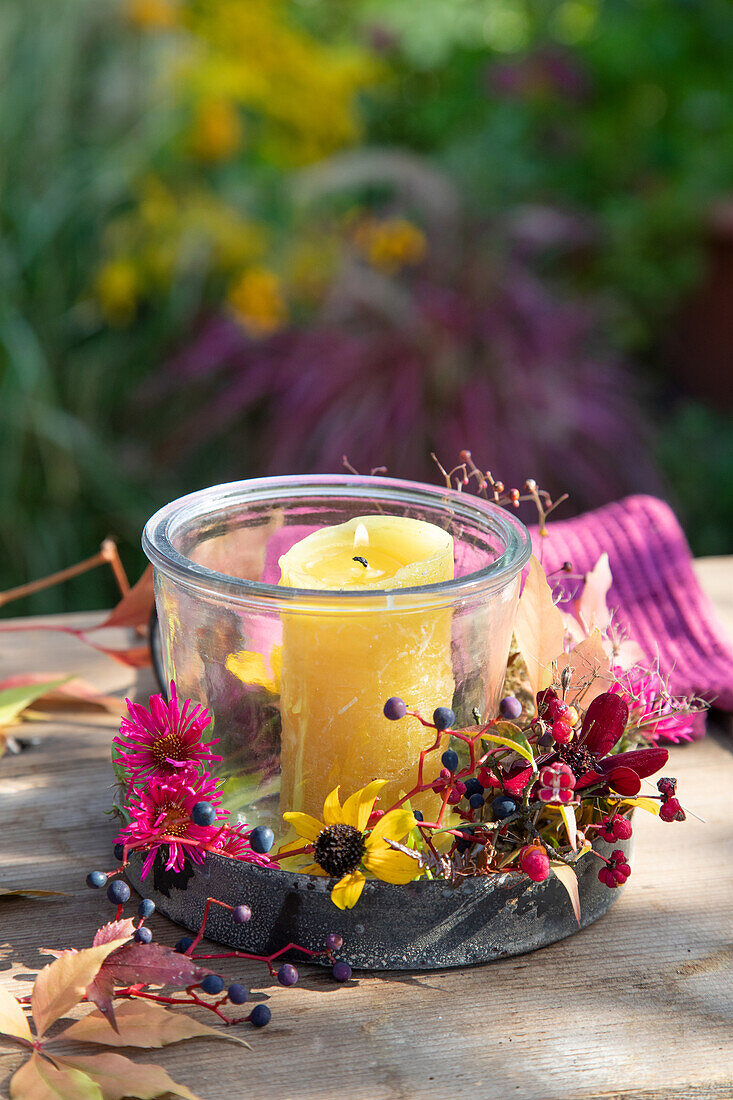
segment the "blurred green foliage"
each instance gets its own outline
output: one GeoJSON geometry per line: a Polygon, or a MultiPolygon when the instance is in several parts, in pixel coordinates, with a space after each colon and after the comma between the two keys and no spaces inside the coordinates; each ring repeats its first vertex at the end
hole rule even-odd
{"type": "MultiPolygon", "coordinates": [[[[150,449],[166,410],[132,397],[207,309],[229,297],[253,326],[279,323],[289,304],[294,232],[308,271],[325,262],[291,208],[293,171],[347,145],[397,146],[425,155],[450,174],[478,218],[505,224],[528,210],[547,207],[572,214],[582,229],[579,247],[548,252],[546,276],[608,303],[608,341],[634,351],[642,364],[701,265],[700,232],[712,200],[730,194],[733,171],[733,13],[728,0],[331,0],[59,0],[51,16],[42,0],[5,0],[0,7],[0,148],[0,589],[54,570],[92,553],[104,535],[117,534],[131,573],[143,564],[136,544],[143,519],[165,499],[206,482],[206,472],[149,467],[150,449]],[[176,216],[148,224],[151,190],[174,205],[176,216]]],[[[719,471],[730,469],[730,419],[685,407],[659,424],[659,452],[699,553],[725,549],[730,523],[730,498],[721,503],[719,471]]],[[[107,605],[115,594],[110,578],[98,574],[9,609],[9,613],[107,605]]]]}

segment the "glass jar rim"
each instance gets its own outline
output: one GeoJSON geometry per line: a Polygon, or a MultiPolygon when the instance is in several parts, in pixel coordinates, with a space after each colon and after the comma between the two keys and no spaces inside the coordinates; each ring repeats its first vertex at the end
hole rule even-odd
{"type": "Polygon", "coordinates": [[[231,603],[265,606],[273,611],[282,610],[333,611],[335,599],[339,610],[400,610],[451,605],[501,587],[511,582],[528,562],[532,549],[529,532],[521,521],[490,501],[443,487],[387,477],[344,475],[304,475],[267,477],[230,482],[199,490],[174,500],[160,508],[146,523],[142,537],[142,549],[155,568],[180,584],[210,596],[225,596],[231,603]],[[438,508],[491,530],[502,538],[505,549],[488,566],[460,577],[410,588],[345,591],[292,588],[232,576],[196,563],[175,548],[174,537],[190,521],[237,507],[278,500],[278,495],[291,501],[316,496],[344,500],[361,498],[367,493],[374,502],[438,508]]]}

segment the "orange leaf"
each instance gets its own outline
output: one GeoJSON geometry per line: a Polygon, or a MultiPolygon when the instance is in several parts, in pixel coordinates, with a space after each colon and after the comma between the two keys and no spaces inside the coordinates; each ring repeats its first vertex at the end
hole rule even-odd
{"type": "Polygon", "coordinates": [[[611,615],[607,606],[606,598],[612,584],[612,578],[608,555],[605,551],[600,557],[593,568],[585,577],[584,585],[582,593],[576,604],[578,618],[584,626],[586,633],[590,634],[595,628],[605,631],[611,623],[611,615]]]}
{"type": "Polygon", "coordinates": [[[563,652],[564,630],[562,614],[554,604],[552,593],[543,569],[538,560],[532,555],[529,565],[529,574],[520,600],[514,629],[515,639],[526,665],[533,694],[550,685],[553,678],[553,662],[563,652]]]}
{"type": "Polygon", "coordinates": [[[148,645],[137,646],[129,648],[116,649],[97,645],[82,634],[80,638],[99,652],[129,667],[138,668],[148,667],[151,663],[150,651],[148,645]]]}
{"type": "Polygon", "coordinates": [[[577,876],[575,870],[567,864],[556,862],[551,862],[551,869],[566,890],[570,898],[575,916],[579,926],[580,924],[581,916],[579,892],[577,876]]]}
{"type": "Polygon", "coordinates": [[[557,660],[558,675],[569,665],[573,671],[565,697],[566,701],[572,704],[582,703],[583,707],[587,707],[594,698],[608,690],[612,679],[610,661],[605,649],[600,631],[596,628],[589,637],[572,648],[568,654],[563,653],[557,660]]]}
{"type": "Polygon", "coordinates": [[[0,887],[0,898],[16,896],[31,897],[68,896],[62,892],[37,889],[29,887],[13,889],[0,887]]]}
{"type": "Polygon", "coordinates": [[[32,1037],[27,1019],[20,1005],[10,992],[0,987],[0,1033],[32,1043],[32,1037]]]}
{"type": "Polygon", "coordinates": [[[103,1100],[121,1100],[125,1097],[136,1097],[142,1100],[150,1100],[169,1092],[186,1100],[201,1100],[186,1087],[173,1081],[162,1067],[150,1064],[138,1064],[116,1053],[107,1052],[99,1055],[69,1057],[62,1060],[65,1066],[76,1068],[93,1079],[100,1090],[98,1094],[103,1100]]]}
{"type": "Polygon", "coordinates": [[[107,618],[92,629],[96,630],[114,627],[131,627],[148,626],[154,604],[153,569],[152,565],[148,565],[141,577],[133,587],[126,593],[107,618]]]}
{"type": "Polygon", "coordinates": [[[188,1016],[173,1012],[151,1001],[133,1000],[120,1005],[116,1011],[118,1030],[114,1031],[104,1014],[95,1011],[76,1022],[63,1032],[64,1039],[99,1043],[108,1046],[121,1047],[130,1046],[148,1048],[158,1048],[187,1039],[201,1036],[228,1039],[249,1046],[242,1039],[220,1028],[215,1029],[201,1023],[188,1016]]]}
{"type": "Polygon", "coordinates": [[[127,941],[123,937],[97,946],[72,953],[67,952],[40,971],[36,979],[31,996],[32,1012],[38,1035],[40,1038],[52,1024],[77,1004],[94,979],[107,956],[127,941]]]}
{"type": "Polygon", "coordinates": [[[10,1100],[104,1100],[104,1094],[101,1088],[82,1070],[61,1062],[58,1067],[34,1052],[31,1058],[14,1075],[10,1084],[10,1100]]]}

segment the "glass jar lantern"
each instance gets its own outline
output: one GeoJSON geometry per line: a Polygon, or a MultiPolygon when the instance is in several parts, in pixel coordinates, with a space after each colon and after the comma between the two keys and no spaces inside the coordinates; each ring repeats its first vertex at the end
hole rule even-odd
{"type": "MultiPolygon", "coordinates": [[[[432,743],[434,735],[411,716],[391,724],[381,711],[388,696],[398,695],[429,719],[435,706],[451,706],[459,729],[496,715],[517,605],[521,571],[531,552],[529,533],[516,517],[481,498],[438,487],[385,478],[338,475],[256,479],[221,485],[188,495],[165,506],[146,524],[142,545],[154,567],[156,599],[166,678],[175,680],[179,697],[206,706],[214,718],[208,735],[218,740],[219,774],[226,779],[223,804],[250,825],[267,824],[282,838],[282,810],[296,808],[315,813],[325,790],[340,783],[343,798],[372,778],[387,778],[384,808],[412,784],[420,748],[432,743]],[[413,587],[335,591],[280,586],[280,558],[308,534],[364,516],[400,516],[429,522],[453,536],[454,578],[413,587]]],[[[413,802],[416,809],[432,796],[428,791],[413,802]]]]}

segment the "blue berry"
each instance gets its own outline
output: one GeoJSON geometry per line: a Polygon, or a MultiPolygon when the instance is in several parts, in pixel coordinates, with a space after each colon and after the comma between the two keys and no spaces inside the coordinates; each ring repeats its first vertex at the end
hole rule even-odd
{"type": "Polygon", "coordinates": [[[248,1018],[252,1025],[259,1028],[267,1025],[271,1019],[271,1011],[265,1004],[256,1004],[248,1018]]]}
{"type": "Polygon", "coordinates": [[[517,804],[513,799],[505,795],[501,795],[494,798],[492,804],[492,813],[494,821],[498,821],[510,816],[517,810],[517,804]]]}
{"type": "Polygon", "coordinates": [[[352,970],[349,964],[343,961],[339,961],[334,964],[332,971],[334,979],[339,982],[345,982],[351,979],[352,975],[352,970]]]}
{"type": "Polygon", "coordinates": [[[98,871],[91,871],[86,877],[86,886],[92,889],[98,889],[104,886],[107,881],[107,876],[104,872],[98,871]]]}
{"type": "Polygon", "coordinates": [[[445,730],[451,728],[454,724],[456,719],[453,711],[447,707],[439,707],[434,711],[433,718],[434,724],[438,730],[445,730]]]}
{"type": "Polygon", "coordinates": [[[418,810],[414,810],[413,815],[416,820],[420,822],[424,821],[424,816],[422,812],[418,810]]]}
{"type": "Polygon", "coordinates": [[[196,803],[193,807],[191,814],[191,819],[196,826],[207,827],[213,825],[216,819],[216,809],[210,802],[203,800],[196,803]]]}
{"type": "Polygon", "coordinates": [[[339,951],[343,945],[343,937],[337,933],[329,933],[326,938],[326,948],[331,951],[339,951]]]}
{"type": "Polygon", "coordinates": [[[466,797],[470,799],[471,796],[478,794],[483,795],[485,790],[483,786],[476,777],[469,777],[464,781],[466,790],[465,793],[466,797]]]}
{"type": "Polygon", "coordinates": [[[472,795],[469,800],[469,805],[472,810],[476,810],[481,808],[485,802],[484,795],[477,793],[472,795]]]}
{"type": "Polygon", "coordinates": [[[114,856],[117,861],[122,861],[124,854],[124,845],[120,843],[114,844],[114,856]]]}
{"type": "Polygon", "coordinates": [[[383,709],[385,717],[393,721],[399,720],[404,717],[407,711],[406,705],[401,698],[395,696],[388,699],[385,704],[383,709]]]}
{"type": "Polygon", "coordinates": [[[138,916],[144,919],[147,919],[151,917],[155,911],[155,902],[151,899],[142,899],[138,907],[138,916]]]}
{"type": "Polygon", "coordinates": [[[201,989],[206,993],[210,995],[218,995],[224,988],[224,982],[221,976],[214,974],[207,974],[201,982],[201,989]]]}
{"type": "Polygon", "coordinates": [[[299,976],[296,967],[286,962],[279,968],[277,976],[278,982],[285,987],[289,987],[296,984],[299,976]]]}
{"type": "Polygon", "coordinates": [[[153,934],[149,927],[141,926],[135,930],[133,938],[137,943],[146,944],[150,943],[153,938],[153,934]]]}
{"type": "Polygon", "coordinates": [[[502,699],[499,705],[499,711],[502,717],[509,719],[516,719],[520,717],[522,713],[522,704],[515,696],[507,696],[502,699]]]}
{"type": "Polygon", "coordinates": [[[185,954],[194,942],[192,937],[184,936],[175,944],[174,949],[177,953],[185,954]]]}
{"type": "Polygon", "coordinates": [[[270,851],[274,843],[274,833],[271,828],[264,826],[258,826],[251,830],[248,837],[251,849],[255,852],[261,854],[265,854],[270,851]]]}
{"type": "Polygon", "coordinates": [[[232,918],[234,922],[240,924],[248,922],[251,918],[252,915],[249,906],[241,904],[234,907],[232,911],[232,918]]]}
{"type": "Polygon", "coordinates": [[[248,1001],[249,994],[248,990],[240,983],[232,983],[228,989],[228,997],[231,1003],[237,1005],[243,1004],[248,1001]]]}
{"type": "Polygon", "coordinates": [[[457,753],[451,749],[447,749],[442,755],[441,759],[443,766],[451,772],[455,772],[457,770],[459,763],[459,759],[457,753]]]}
{"type": "Polygon", "coordinates": [[[130,889],[126,882],[120,879],[116,879],[111,882],[107,889],[107,897],[114,905],[123,905],[130,899],[130,889]]]}

